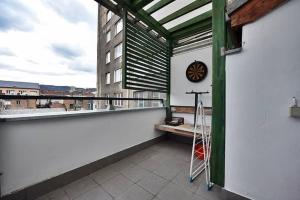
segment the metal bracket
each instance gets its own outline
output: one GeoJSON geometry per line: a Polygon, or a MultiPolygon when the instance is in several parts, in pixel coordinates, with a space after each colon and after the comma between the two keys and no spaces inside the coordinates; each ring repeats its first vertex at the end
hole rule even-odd
{"type": "Polygon", "coordinates": [[[221,56],[224,56],[233,54],[238,53],[242,51],[242,50],[241,46],[240,48],[228,49],[224,48],[226,47],[221,47],[220,52],[221,50],[221,56]]]}

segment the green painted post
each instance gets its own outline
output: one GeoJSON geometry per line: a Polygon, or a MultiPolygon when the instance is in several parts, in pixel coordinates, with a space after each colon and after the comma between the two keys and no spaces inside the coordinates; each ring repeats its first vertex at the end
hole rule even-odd
{"type": "Polygon", "coordinates": [[[213,0],[213,11],[212,15],[213,27],[213,67],[212,108],[212,141],[211,164],[211,176],[212,182],[220,186],[224,186],[225,162],[225,56],[221,56],[221,48],[226,46],[226,35],[225,8],[226,4],[225,0],[213,0]]]}
{"type": "Polygon", "coordinates": [[[126,52],[127,44],[127,11],[128,10],[124,9],[123,18],[123,34],[122,53],[122,88],[125,89],[126,89],[127,77],[127,50],[126,52]]]}
{"type": "Polygon", "coordinates": [[[173,51],[173,42],[172,40],[168,40],[168,49],[169,47],[168,52],[169,56],[168,63],[168,76],[167,81],[168,79],[167,84],[168,84],[167,89],[166,98],[166,102],[165,106],[168,107],[170,107],[170,101],[171,85],[171,59],[173,51]]]}

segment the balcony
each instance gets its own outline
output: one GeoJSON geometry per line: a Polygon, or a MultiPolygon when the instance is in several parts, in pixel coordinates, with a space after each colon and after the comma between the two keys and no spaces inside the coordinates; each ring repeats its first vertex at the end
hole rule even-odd
{"type": "MultiPolygon", "coordinates": [[[[1,117],[0,127],[2,131],[0,138],[0,154],[1,162],[0,167],[3,173],[1,180],[1,190],[4,195],[3,199],[35,199],[46,200],[55,199],[76,200],[85,199],[89,200],[98,199],[128,199],[132,200],[153,199],[157,200],[190,199],[213,199],[232,199],[234,195],[216,186],[212,191],[207,191],[203,174],[193,182],[189,183],[189,168],[192,147],[191,140],[175,136],[169,137],[163,133],[154,129],[154,124],[163,123],[165,116],[165,106],[156,108],[149,108],[108,111],[77,111],[71,112],[5,115],[1,117]]],[[[22,98],[20,97],[6,96],[6,98],[22,98]]],[[[47,98],[41,96],[33,98],[47,98]]]]}
{"type": "Polygon", "coordinates": [[[81,200],[86,199],[91,200],[95,199],[108,200],[116,199],[129,200],[144,200],[148,199],[161,200],[219,200],[229,198],[221,189],[217,188],[210,192],[206,191],[205,180],[204,176],[199,177],[195,182],[191,183],[188,181],[189,161],[191,150],[190,145],[176,142],[165,139],[161,141],[134,153],[120,160],[69,184],[59,188],[37,199],[39,200],[62,199],[76,199],[81,200]]]}

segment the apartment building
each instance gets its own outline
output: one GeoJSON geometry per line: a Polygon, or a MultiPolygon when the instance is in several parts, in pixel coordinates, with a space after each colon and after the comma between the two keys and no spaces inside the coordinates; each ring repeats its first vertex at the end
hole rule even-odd
{"type": "MultiPolygon", "coordinates": [[[[23,82],[7,81],[0,80],[0,94],[5,95],[25,95],[38,96],[40,93],[40,87],[38,83],[23,82]]],[[[36,108],[36,100],[9,100],[5,101],[5,106],[10,109],[32,109],[36,108]]]]}
{"type": "MultiPolygon", "coordinates": [[[[148,98],[164,98],[167,96],[162,93],[154,92],[136,91],[124,89],[122,87],[122,46],[123,38],[122,33],[123,27],[123,23],[122,19],[111,11],[104,7],[99,4],[98,11],[98,32],[97,75],[97,86],[98,96],[109,97],[125,97],[148,98]]],[[[159,106],[159,102],[143,101],[114,101],[114,106],[118,108],[143,107],[150,107],[159,106]]],[[[102,108],[106,108],[108,103],[103,101],[100,106],[102,108]]]]}

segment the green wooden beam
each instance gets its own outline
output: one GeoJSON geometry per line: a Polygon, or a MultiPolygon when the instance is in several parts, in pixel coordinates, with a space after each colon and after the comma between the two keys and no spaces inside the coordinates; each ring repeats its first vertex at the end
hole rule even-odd
{"type": "Polygon", "coordinates": [[[159,2],[153,5],[153,6],[146,10],[146,12],[150,15],[155,12],[167,5],[173,2],[175,0],[160,0],[159,2]]]}
{"type": "Polygon", "coordinates": [[[122,45],[122,82],[122,88],[124,89],[126,88],[127,76],[127,64],[126,66],[127,60],[127,52],[126,54],[127,48],[127,36],[126,38],[127,32],[127,11],[128,10],[124,9],[123,18],[123,30],[122,34],[123,40],[122,45]]]}
{"type": "Polygon", "coordinates": [[[205,21],[212,18],[212,11],[208,11],[204,13],[187,21],[176,26],[170,29],[169,28],[169,32],[173,33],[180,30],[185,29],[190,26],[200,22],[205,21]]]}
{"type": "Polygon", "coordinates": [[[212,141],[211,164],[211,178],[214,183],[220,186],[224,186],[225,162],[225,56],[221,56],[221,48],[224,48],[226,45],[226,20],[225,16],[226,0],[213,0],[213,12],[212,16],[213,22],[213,55],[212,92],[212,141]]]}
{"type": "Polygon", "coordinates": [[[110,10],[116,14],[120,16],[122,16],[120,11],[118,7],[110,1],[108,0],[94,0],[97,2],[101,5],[105,7],[110,10]]]}
{"type": "Polygon", "coordinates": [[[165,17],[159,21],[160,24],[164,24],[169,22],[188,13],[197,9],[207,4],[212,2],[212,0],[195,0],[195,1],[184,7],[169,15],[165,17]]]}
{"type": "Polygon", "coordinates": [[[190,26],[185,28],[178,31],[173,32],[171,35],[171,36],[174,40],[178,40],[179,39],[185,38],[197,33],[201,33],[208,30],[208,29],[212,29],[212,21],[211,19],[207,19],[207,20],[199,22],[190,26]]]}
{"type": "Polygon", "coordinates": [[[149,16],[147,12],[142,9],[138,11],[128,0],[113,0],[124,8],[128,9],[133,15],[141,21],[145,23],[146,25],[150,27],[162,36],[166,38],[169,38],[170,33],[169,33],[167,29],[166,29],[157,22],[153,17],[149,16]]]}
{"type": "Polygon", "coordinates": [[[137,9],[135,10],[140,10],[141,9],[145,6],[152,2],[154,0],[136,0],[132,2],[133,6],[137,9]]]}

